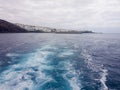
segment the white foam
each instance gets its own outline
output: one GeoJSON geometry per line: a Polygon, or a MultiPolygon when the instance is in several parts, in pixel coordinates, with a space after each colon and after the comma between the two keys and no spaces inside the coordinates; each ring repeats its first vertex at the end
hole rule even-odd
{"type": "Polygon", "coordinates": [[[73,78],[70,80],[69,81],[70,84],[73,90],[80,90],[80,86],[77,84],[77,78],[73,77],[75,78],[73,78]]]}
{"type": "Polygon", "coordinates": [[[92,56],[87,52],[88,51],[84,49],[82,53],[81,53],[85,60],[84,60],[87,65],[87,67],[93,71],[98,72],[100,71],[101,66],[94,64],[94,62],[92,56]]]}
{"type": "MultiPolygon", "coordinates": [[[[87,63],[88,67],[95,72],[101,72],[102,70],[102,72],[101,76],[100,81],[102,85],[102,89],[100,90],[108,90],[108,88],[106,84],[106,77],[108,74],[106,69],[103,69],[103,65],[100,65],[94,64],[91,54],[90,56],[86,50],[83,50],[82,54],[85,59],[85,63],[87,63]]],[[[96,79],[94,80],[98,80],[100,79],[96,79]]]]}
{"type": "Polygon", "coordinates": [[[50,49],[54,50],[58,48],[54,47],[53,47],[49,45],[45,45],[45,46],[40,49],[40,50],[44,51],[45,49],[45,51],[49,49],[50,49]]]}
{"type": "Polygon", "coordinates": [[[68,50],[66,51],[65,51],[59,54],[59,57],[61,57],[73,55],[73,50],[68,50]]]}
{"type": "Polygon", "coordinates": [[[29,77],[25,76],[26,80],[27,81],[22,81],[22,78],[25,74],[26,73],[22,71],[21,73],[18,73],[14,71],[11,71],[13,72],[9,72],[6,76],[5,74],[3,78],[2,76],[2,80],[0,82],[0,90],[24,90],[25,87],[27,87],[31,90],[33,90],[31,88],[33,87],[33,83],[30,79],[30,75],[29,77]]]}
{"type": "Polygon", "coordinates": [[[77,79],[78,81],[77,77],[78,78],[77,74],[73,67],[72,68],[72,64],[69,62],[66,63],[66,68],[68,72],[64,75],[64,78],[69,82],[71,87],[72,87],[72,90],[80,90],[80,85],[81,87],[80,82],[78,85],[77,79]],[[69,75],[71,77],[69,78],[68,78],[69,75]],[[67,75],[68,75],[68,76],[67,76],[67,75]]]}
{"type": "Polygon", "coordinates": [[[102,69],[102,73],[100,81],[101,81],[103,88],[100,90],[108,90],[108,88],[106,84],[106,76],[108,75],[107,71],[108,72],[106,69],[102,69]]]}
{"type": "MultiPolygon", "coordinates": [[[[17,64],[12,65],[12,66],[2,73],[1,72],[2,77],[0,77],[0,90],[25,90],[23,89],[28,88],[30,90],[34,90],[35,86],[37,89],[37,85],[34,85],[33,81],[31,79],[32,76],[27,73],[34,73],[36,76],[35,80],[37,80],[35,81],[39,83],[37,84],[43,85],[43,84],[52,80],[53,80],[52,77],[47,76],[42,72],[45,68],[46,69],[48,70],[54,68],[51,66],[47,65],[50,61],[51,60],[46,60],[46,58],[50,55],[54,54],[56,52],[53,52],[46,49],[52,49],[53,51],[53,47],[52,47],[48,45],[46,46],[45,46],[33,53],[25,54],[26,55],[21,55],[21,59],[23,56],[23,60],[21,60],[21,62],[17,64]],[[37,67],[37,71],[35,71],[30,67],[37,67]],[[16,69],[17,69],[20,68],[20,70],[16,71],[16,69]],[[23,76],[25,80],[22,80],[23,76]]],[[[74,90],[80,90],[80,88],[78,84],[77,83],[77,75],[73,68],[72,69],[72,64],[71,64],[68,59],[68,62],[66,59],[66,62],[62,64],[65,64],[65,69],[68,70],[69,73],[73,74],[74,77],[70,79],[66,78],[70,84],[70,85],[73,89],[74,90]]],[[[64,56],[68,56],[73,55],[73,50],[66,50],[68,51],[61,52],[60,56],[62,57],[64,56]]],[[[15,53],[14,53],[10,53],[5,56],[11,57],[15,57],[20,55],[15,53]]],[[[56,49],[55,46],[54,49],[56,49]]]]}
{"type": "MultiPolygon", "coordinates": [[[[31,75],[26,74],[29,73],[34,73],[36,76],[36,81],[40,82],[42,85],[42,81],[39,80],[47,81],[46,82],[52,79],[51,77],[46,77],[44,73],[43,74],[42,70],[47,69],[51,69],[54,67],[50,66],[44,65],[50,62],[49,61],[45,59],[50,55],[55,53],[53,52],[45,50],[48,49],[52,48],[49,46],[45,46],[33,53],[26,54],[24,55],[20,55],[22,59],[21,58],[21,62],[17,64],[15,64],[11,66],[6,70],[2,73],[1,72],[0,83],[0,90],[24,90],[24,88],[28,88],[30,90],[34,90],[32,89],[36,86],[33,83],[32,79],[31,81],[31,75]],[[30,67],[37,67],[37,71],[35,71],[30,67]],[[17,68],[21,69],[17,71],[16,70],[17,68]],[[25,81],[21,79],[24,77],[25,81]],[[15,84],[17,85],[14,85],[15,84]]],[[[16,57],[19,56],[19,54],[13,53],[9,53],[5,56],[11,57],[16,57]]],[[[16,58],[12,58],[14,59],[16,58]]],[[[45,83],[44,81],[43,83],[45,83]]]]}
{"type": "Polygon", "coordinates": [[[5,55],[8,57],[14,57],[19,56],[19,54],[13,53],[9,53],[5,55]]]}

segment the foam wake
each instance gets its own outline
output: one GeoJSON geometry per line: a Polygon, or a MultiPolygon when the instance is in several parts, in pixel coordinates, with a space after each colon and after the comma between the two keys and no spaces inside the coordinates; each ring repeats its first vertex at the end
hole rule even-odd
{"type": "Polygon", "coordinates": [[[87,51],[87,50],[84,49],[82,53],[82,57],[83,56],[85,60],[84,60],[87,65],[87,69],[88,68],[93,71],[91,74],[94,73],[92,74],[97,73],[99,77],[95,78],[94,79],[98,81],[99,80],[101,84],[101,88],[100,86],[101,90],[108,90],[108,88],[106,84],[107,78],[108,73],[106,72],[108,72],[107,69],[104,68],[104,66],[99,64],[95,63],[92,57],[87,51]]]}
{"type": "Polygon", "coordinates": [[[24,54],[8,53],[6,56],[14,60],[11,61],[18,61],[17,63],[11,64],[11,65],[7,67],[7,69],[0,74],[0,90],[80,90],[80,88],[77,84],[77,75],[73,67],[71,62],[68,57],[72,56],[74,54],[73,50],[65,49],[58,50],[60,49],[58,48],[51,48],[54,46],[50,46],[48,45],[39,49],[32,53],[24,54]],[[66,59],[67,58],[69,59],[66,59]]]}

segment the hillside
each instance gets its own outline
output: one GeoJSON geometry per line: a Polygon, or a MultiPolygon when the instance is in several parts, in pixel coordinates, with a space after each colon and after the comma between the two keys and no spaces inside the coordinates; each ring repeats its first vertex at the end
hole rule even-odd
{"type": "Polygon", "coordinates": [[[46,33],[50,33],[54,31],[55,29],[54,28],[44,27],[40,26],[28,25],[16,23],[15,25],[16,25],[27,30],[29,32],[35,32],[46,33]]]}
{"type": "Polygon", "coordinates": [[[51,33],[64,34],[76,34],[89,33],[94,33],[92,31],[86,30],[79,30],[81,31],[77,30],[73,30],[61,29],[57,29],[48,27],[36,26],[31,25],[27,25],[16,23],[16,25],[20,26],[20,27],[25,29],[29,32],[34,32],[47,33],[51,33]]]}
{"type": "Polygon", "coordinates": [[[0,33],[50,33],[65,34],[75,34],[90,33],[94,33],[92,31],[86,30],[73,30],[61,29],[57,29],[48,27],[36,26],[31,25],[27,25],[16,23],[14,24],[7,21],[3,20],[0,19],[0,33]]]}
{"type": "Polygon", "coordinates": [[[3,20],[0,19],[0,33],[5,33],[9,32],[10,33],[14,33],[27,32],[26,30],[18,26],[7,21],[3,20]]]}

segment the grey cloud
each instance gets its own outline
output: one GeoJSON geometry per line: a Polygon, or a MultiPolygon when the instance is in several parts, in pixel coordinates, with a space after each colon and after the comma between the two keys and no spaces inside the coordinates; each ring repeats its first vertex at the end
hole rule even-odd
{"type": "Polygon", "coordinates": [[[23,0],[0,0],[0,18],[3,19],[9,20],[13,22],[17,22],[21,23],[37,25],[50,26],[50,27],[74,29],[87,28],[120,28],[120,0],[23,0]]]}

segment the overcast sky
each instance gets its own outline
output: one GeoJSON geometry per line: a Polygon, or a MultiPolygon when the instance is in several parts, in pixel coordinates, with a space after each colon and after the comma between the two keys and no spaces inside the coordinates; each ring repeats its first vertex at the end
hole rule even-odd
{"type": "Polygon", "coordinates": [[[58,28],[73,29],[81,30],[82,29],[88,29],[100,32],[120,32],[120,0],[0,0],[0,18],[6,20],[16,23],[30,24],[33,25],[45,26],[58,28]]]}

